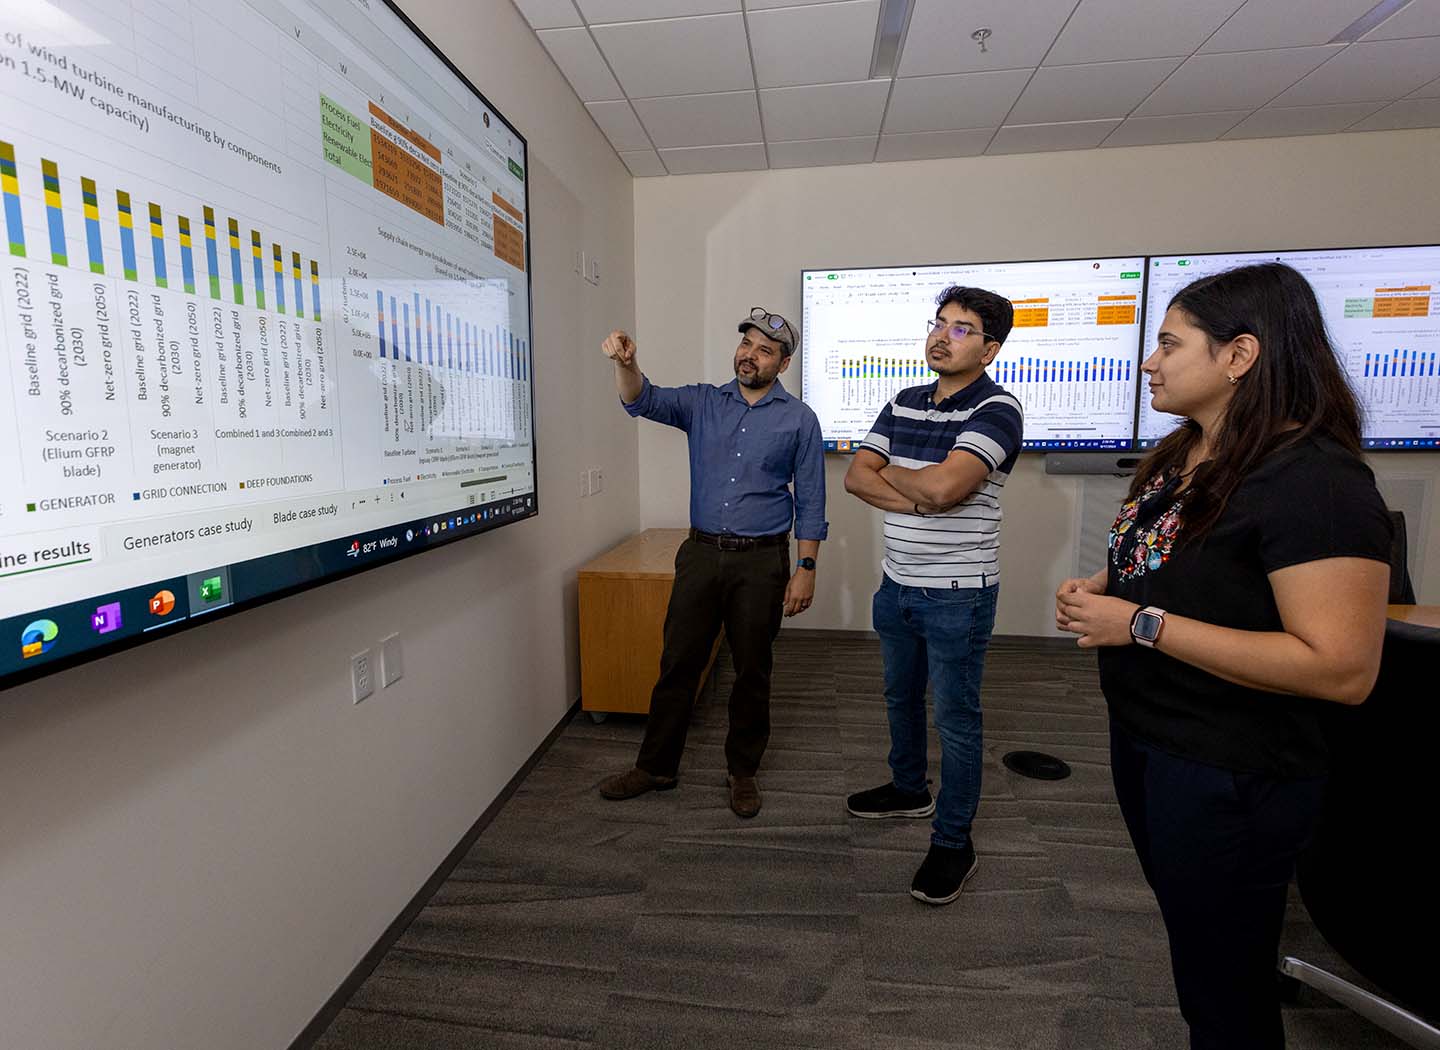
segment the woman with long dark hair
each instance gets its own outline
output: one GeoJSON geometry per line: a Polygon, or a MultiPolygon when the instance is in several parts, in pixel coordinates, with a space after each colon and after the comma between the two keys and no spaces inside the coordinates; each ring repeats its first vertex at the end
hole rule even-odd
{"type": "Polygon", "coordinates": [[[1196,1049],[1270,1050],[1284,1046],[1275,969],[1289,879],[1319,815],[1327,758],[1318,720],[1325,702],[1361,704],[1377,676],[1384,626],[1392,526],[1360,451],[1360,413],[1328,338],[1313,290],[1299,273],[1282,264],[1262,264],[1201,278],[1172,298],[1153,353],[1143,362],[1156,409],[1186,417],[1140,466],[1110,534],[1107,566],[1091,577],[1064,581],[1057,592],[1057,624],[1085,647],[1099,647],[1100,678],[1110,712],[1112,777],[1124,819],[1166,924],[1178,1000],[1196,1049]]]}

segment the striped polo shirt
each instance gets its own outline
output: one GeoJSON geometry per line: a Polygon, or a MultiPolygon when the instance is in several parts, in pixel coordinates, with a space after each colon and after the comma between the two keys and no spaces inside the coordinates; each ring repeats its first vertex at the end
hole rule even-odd
{"type": "Polygon", "coordinates": [[[897,466],[918,469],[944,460],[956,449],[978,456],[990,469],[988,477],[970,497],[942,514],[923,516],[890,512],[884,513],[885,574],[904,586],[957,589],[985,587],[998,581],[999,530],[1002,518],[999,496],[1022,446],[1023,414],[1018,400],[984,374],[937,405],[933,400],[937,383],[903,389],[882,410],[870,433],[859,445],[897,466]]]}

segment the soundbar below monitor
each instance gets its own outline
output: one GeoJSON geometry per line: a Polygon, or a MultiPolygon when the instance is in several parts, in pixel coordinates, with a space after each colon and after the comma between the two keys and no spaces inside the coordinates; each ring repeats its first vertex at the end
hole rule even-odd
{"type": "Polygon", "coordinates": [[[926,323],[936,315],[935,295],[950,284],[978,286],[1008,297],[1015,306],[1015,326],[987,373],[1020,400],[1025,414],[1024,448],[1034,450],[1122,450],[1132,446],[1144,257],[817,270],[802,272],[803,399],[817,412],[827,450],[849,452],[867,434],[883,406],[901,389],[936,380],[925,361],[926,323]]]}
{"type": "Polygon", "coordinates": [[[0,259],[0,599],[0,687],[323,581],[536,514],[525,139],[391,5],[303,0],[167,0],[161,22],[124,3],[0,1],[14,53],[26,56],[26,73],[1,69],[7,99],[0,116],[0,187],[8,249],[0,259]]]}
{"type": "MultiPolygon", "coordinates": [[[[1146,354],[1153,350],[1170,298],[1188,283],[1200,277],[1259,262],[1278,261],[1290,265],[1306,277],[1315,290],[1332,342],[1361,406],[1363,446],[1373,450],[1440,450],[1440,309],[1434,291],[1440,287],[1440,245],[1284,251],[1280,252],[1155,256],[1150,257],[1146,312],[1146,354]]],[[[1154,411],[1142,376],[1138,430],[1138,447],[1151,448],[1180,422],[1178,417],[1154,411]]]]}

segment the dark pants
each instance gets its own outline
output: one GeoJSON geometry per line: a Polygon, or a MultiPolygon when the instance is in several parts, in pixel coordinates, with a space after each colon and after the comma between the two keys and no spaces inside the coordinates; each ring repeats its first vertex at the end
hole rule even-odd
{"type": "Polygon", "coordinates": [[[677,775],[696,693],[719,630],[723,626],[733,659],[735,678],[729,701],[729,727],[725,747],[728,771],[735,776],[755,776],[769,737],[769,703],[773,643],[782,621],[784,593],[789,579],[789,543],[743,551],[722,550],[687,538],[675,555],[675,580],[667,612],[659,677],[653,691],[645,736],[636,765],[655,776],[677,775]]]}
{"type": "Polygon", "coordinates": [[[1135,738],[1111,722],[1111,766],[1116,795],[1146,877],[1155,894],[1167,929],[1174,979],[1181,1012],[1189,1026],[1192,1050],[1274,1050],[1285,1047],[1275,969],[1288,888],[1296,859],[1312,833],[1320,816],[1324,778],[1287,780],[1267,775],[1238,773],[1170,755],[1135,738]]]}

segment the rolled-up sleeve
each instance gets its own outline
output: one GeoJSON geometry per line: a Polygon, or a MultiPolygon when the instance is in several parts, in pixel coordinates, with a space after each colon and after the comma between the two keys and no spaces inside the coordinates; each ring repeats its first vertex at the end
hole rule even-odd
{"type": "Polygon", "coordinates": [[[828,537],[828,523],[825,518],[826,490],[822,433],[814,413],[808,413],[809,418],[801,429],[796,458],[794,490],[796,507],[795,520],[795,539],[822,541],[828,537]]]}
{"type": "Polygon", "coordinates": [[[621,405],[631,417],[641,417],[685,430],[689,429],[692,422],[698,387],[693,386],[671,388],[656,386],[646,377],[642,376],[642,390],[636,400],[628,404],[621,400],[621,405]]]}

